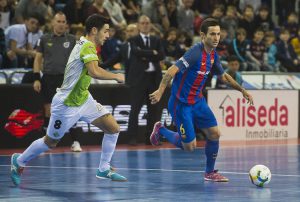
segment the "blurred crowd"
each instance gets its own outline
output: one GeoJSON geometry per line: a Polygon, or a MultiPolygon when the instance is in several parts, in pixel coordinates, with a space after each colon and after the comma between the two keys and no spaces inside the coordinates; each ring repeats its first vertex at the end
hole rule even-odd
{"type": "MultiPolygon", "coordinates": [[[[166,58],[160,62],[162,70],[166,69],[178,59],[188,49],[195,43],[200,42],[199,32],[202,20],[206,17],[213,17],[219,20],[221,24],[221,40],[217,49],[224,67],[228,68],[229,61],[232,56],[236,57],[239,63],[239,71],[300,72],[300,32],[298,8],[298,0],[285,1],[281,0],[276,0],[276,5],[272,5],[272,0],[212,0],[208,1],[198,0],[18,0],[0,0],[0,68],[14,68],[18,67],[32,68],[39,38],[44,34],[51,32],[52,21],[56,12],[63,12],[67,19],[66,32],[75,35],[77,40],[84,34],[84,23],[87,17],[95,13],[100,14],[110,19],[112,23],[110,31],[110,37],[103,47],[97,47],[98,55],[104,63],[117,55],[122,49],[122,44],[139,31],[131,32],[132,28],[137,26],[139,16],[144,15],[148,16],[152,22],[150,34],[160,38],[166,58]],[[272,6],[276,6],[275,13],[272,13],[272,6]]],[[[122,62],[106,68],[115,69],[124,69],[122,62]]]]}

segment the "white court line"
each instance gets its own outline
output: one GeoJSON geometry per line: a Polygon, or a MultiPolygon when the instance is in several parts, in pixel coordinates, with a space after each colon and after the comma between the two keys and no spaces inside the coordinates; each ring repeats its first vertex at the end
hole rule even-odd
{"type": "MultiPolygon", "coordinates": [[[[300,145],[296,144],[274,144],[270,145],[266,144],[267,145],[238,145],[222,146],[221,144],[220,149],[223,150],[221,149],[244,148],[263,147],[267,147],[286,146],[300,146],[300,145]]],[[[180,149],[175,147],[173,148],[166,148],[148,149],[116,149],[115,152],[122,152],[126,151],[127,152],[146,151],[151,151],[170,150],[180,150],[180,149]]],[[[66,151],[58,152],[50,153],[52,152],[44,153],[44,155],[49,155],[49,154],[53,155],[62,154],[71,154],[90,153],[97,153],[101,152],[100,148],[99,146],[99,151],[86,151],[78,152],[66,151]]],[[[201,147],[199,145],[196,149],[203,149],[206,147],[201,147]]],[[[1,156],[12,156],[10,155],[0,155],[1,156]]],[[[24,152],[25,150],[27,148],[24,148],[24,152]]],[[[1,149],[0,151],[1,153],[1,149]]]]}
{"type": "MultiPolygon", "coordinates": [[[[170,172],[174,172],[193,173],[204,173],[204,171],[189,170],[167,169],[156,169],[138,168],[117,168],[117,170],[139,171],[151,171],[170,172]]],[[[90,170],[95,170],[98,168],[96,167],[72,167],[64,166],[66,167],[54,166],[25,166],[28,168],[35,168],[54,169],[71,169],[90,170]]],[[[245,172],[240,172],[224,171],[219,172],[221,173],[230,174],[245,175],[249,175],[249,173],[245,172]]],[[[300,179],[300,175],[295,175],[277,174],[273,174],[272,172],[272,176],[285,177],[299,177],[300,179]]],[[[0,165],[0,167],[9,167],[12,165],[0,165]]]]}

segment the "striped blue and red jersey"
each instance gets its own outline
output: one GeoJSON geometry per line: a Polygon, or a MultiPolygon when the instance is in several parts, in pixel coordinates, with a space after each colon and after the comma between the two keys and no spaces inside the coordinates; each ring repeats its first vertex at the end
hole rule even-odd
{"type": "Polygon", "coordinates": [[[212,50],[210,54],[205,51],[203,43],[197,43],[191,48],[178,60],[177,60],[175,65],[179,68],[179,72],[175,76],[173,80],[171,94],[177,98],[181,102],[189,104],[194,104],[198,101],[203,97],[202,90],[204,86],[209,73],[211,72],[215,75],[221,75],[225,72],[222,67],[218,56],[216,50],[212,50]]]}

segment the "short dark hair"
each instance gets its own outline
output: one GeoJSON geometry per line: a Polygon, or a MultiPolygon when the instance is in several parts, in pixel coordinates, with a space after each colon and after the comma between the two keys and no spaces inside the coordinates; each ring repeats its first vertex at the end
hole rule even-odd
{"type": "Polygon", "coordinates": [[[32,18],[37,20],[38,21],[40,26],[44,25],[45,23],[45,18],[40,15],[39,13],[36,12],[28,14],[25,18],[25,20],[28,20],[32,18]]]}
{"type": "Polygon", "coordinates": [[[239,60],[237,56],[235,55],[230,55],[227,59],[228,62],[238,61],[239,63],[239,60]]]}
{"type": "Polygon", "coordinates": [[[110,24],[110,20],[109,19],[97,14],[94,14],[90,16],[86,19],[85,24],[85,30],[88,35],[91,31],[93,27],[96,27],[98,31],[99,30],[103,28],[102,27],[106,24],[110,24]]]}
{"type": "Polygon", "coordinates": [[[211,26],[220,26],[220,25],[219,21],[215,19],[210,17],[211,18],[207,18],[204,20],[203,21],[201,24],[200,31],[205,33],[206,34],[207,34],[208,28],[211,26]]]}

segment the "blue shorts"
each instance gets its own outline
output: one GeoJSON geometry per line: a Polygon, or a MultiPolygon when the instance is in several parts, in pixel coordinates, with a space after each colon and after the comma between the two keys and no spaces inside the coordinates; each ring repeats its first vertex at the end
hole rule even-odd
{"type": "Polygon", "coordinates": [[[181,136],[184,143],[188,143],[193,141],[196,136],[194,126],[200,129],[208,128],[212,127],[217,126],[217,122],[215,117],[213,113],[207,104],[204,97],[199,101],[193,105],[189,105],[181,102],[172,95],[169,100],[168,107],[169,111],[176,126],[178,132],[181,136]]]}

